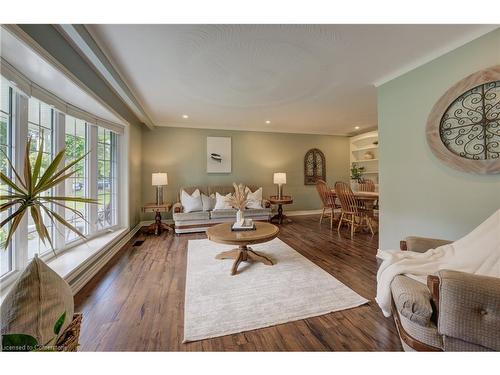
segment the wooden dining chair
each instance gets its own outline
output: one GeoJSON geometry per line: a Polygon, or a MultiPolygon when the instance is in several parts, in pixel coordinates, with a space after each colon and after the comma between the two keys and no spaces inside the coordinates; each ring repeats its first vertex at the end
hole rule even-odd
{"type": "Polygon", "coordinates": [[[344,182],[335,182],[335,192],[340,201],[341,209],[341,215],[337,229],[340,233],[340,228],[343,222],[347,222],[350,227],[351,237],[353,239],[356,228],[366,226],[370,229],[372,236],[374,235],[373,228],[371,222],[370,212],[361,206],[348,184],[344,182]]]}
{"type": "Polygon", "coordinates": [[[358,185],[358,187],[359,191],[366,192],[375,192],[375,182],[374,184],[373,180],[367,179],[363,179],[358,185]]]}
{"type": "Polygon", "coordinates": [[[316,188],[321,199],[323,205],[323,209],[320,218],[320,225],[324,217],[330,217],[330,229],[333,229],[334,210],[341,207],[336,203],[335,196],[331,190],[328,186],[325,181],[321,180],[317,180],[316,184],[316,188]]]}
{"type": "MultiPolygon", "coordinates": [[[[375,184],[373,180],[369,179],[363,179],[358,185],[358,190],[362,192],[375,192],[375,184]]],[[[378,200],[376,200],[373,205],[373,209],[378,209],[378,200]]]]}

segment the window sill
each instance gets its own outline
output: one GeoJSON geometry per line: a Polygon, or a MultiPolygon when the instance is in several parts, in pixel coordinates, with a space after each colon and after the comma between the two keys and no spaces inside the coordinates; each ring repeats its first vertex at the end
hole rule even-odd
{"type": "MultiPolygon", "coordinates": [[[[114,244],[128,232],[128,228],[118,228],[112,232],[106,233],[91,239],[86,242],[77,245],[52,258],[46,262],[50,267],[70,284],[86,269],[96,262],[99,258],[113,247],[114,244]]],[[[0,303],[1,303],[18,277],[13,277],[11,282],[2,284],[0,291],[0,303]]],[[[22,272],[16,272],[19,276],[22,272]]]]}

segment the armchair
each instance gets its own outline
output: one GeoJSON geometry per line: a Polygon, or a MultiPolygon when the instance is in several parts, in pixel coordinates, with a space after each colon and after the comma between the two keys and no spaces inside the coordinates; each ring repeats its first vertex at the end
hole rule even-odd
{"type": "MultiPolygon", "coordinates": [[[[415,280],[403,275],[396,276],[391,284],[393,315],[403,347],[406,351],[491,351],[500,350],[500,278],[483,276],[448,270],[441,270],[438,275],[428,276],[427,287],[415,280]]],[[[400,243],[401,250],[421,252],[449,243],[450,241],[419,237],[408,237],[400,243]]]]}

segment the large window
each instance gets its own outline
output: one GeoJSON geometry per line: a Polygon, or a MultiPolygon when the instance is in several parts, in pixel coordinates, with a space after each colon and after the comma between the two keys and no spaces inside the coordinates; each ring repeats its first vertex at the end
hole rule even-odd
{"type": "MultiPolygon", "coordinates": [[[[52,203],[51,209],[89,238],[94,237],[105,231],[116,229],[120,222],[118,209],[119,187],[118,164],[120,135],[105,127],[106,120],[95,119],[98,124],[92,122],[93,116],[69,105],[63,106],[48,93],[38,89],[42,100],[27,95],[5,78],[0,76],[1,101],[0,106],[0,150],[0,168],[4,174],[12,179],[13,173],[4,154],[12,161],[15,168],[22,174],[24,167],[24,154],[28,139],[32,139],[29,151],[30,162],[34,165],[39,149],[42,153],[41,175],[43,174],[59,151],[65,148],[65,165],[80,157],[87,155],[71,169],[76,172],[68,179],[43,194],[49,195],[94,198],[99,204],[88,204],[73,202],[52,203]],[[61,108],[71,108],[71,115],[60,111],[61,108]]],[[[24,268],[36,253],[45,260],[50,259],[54,253],[49,244],[41,241],[30,213],[27,212],[18,227],[9,247],[5,250],[5,244],[9,228],[9,223],[0,229],[0,282],[15,280],[15,274],[24,268]]],[[[79,244],[81,240],[79,236],[57,221],[53,222],[42,209],[43,220],[49,232],[56,255],[79,244]]],[[[10,211],[1,212],[0,221],[7,219],[18,207],[14,206],[10,211]]],[[[4,192],[9,192],[9,186],[0,182],[0,188],[4,192]]],[[[114,130],[117,125],[109,124],[114,130]]]]}
{"type": "MultiPolygon", "coordinates": [[[[12,172],[7,160],[5,156],[8,156],[12,161],[13,149],[13,130],[12,115],[13,109],[12,90],[2,78],[0,108],[0,147],[3,152],[0,155],[0,168],[3,173],[8,176],[11,176],[12,172]]],[[[1,276],[11,271],[13,266],[12,251],[13,246],[11,245],[6,249],[4,250],[5,243],[9,228],[9,224],[0,229],[0,276],[1,276]]],[[[0,194],[9,191],[8,186],[0,181],[0,194]]],[[[12,212],[11,210],[0,213],[0,220],[2,221],[8,217],[12,212]]]]}
{"type": "Polygon", "coordinates": [[[117,200],[116,165],[116,151],[117,145],[116,134],[102,127],[98,127],[97,148],[97,160],[98,166],[97,187],[98,201],[97,224],[97,229],[100,230],[111,227],[116,224],[116,204],[117,200]]]}
{"type": "MultiPolygon", "coordinates": [[[[66,162],[67,164],[76,159],[86,154],[87,150],[87,125],[85,121],[66,115],[65,118],[65,132],[66,162]]],[[[70,178],[65,181],[65,195],[77,197],[89,197],[87,165],[89,159],[86,157],[74,166],[72,170],[77,172],[70,178]]],[[[65,204],[72,209],[66,209],[65,218],[68,222],[84,234],[88,234],[89,230],[88,226],[89,208],[87,204],[78,202],[69,202],[65,204]],[[80,217],[74,210],[76,210],[83,214],[84,218],[80,217]]],[[[79,238],[74,232],[66,228],[65,231],[65,242],[67,243],[79,238]]]]}
{"type": "MultiPolygon", "coordinates": [[[[34,165],[39,150],[42,144],[42,136],[43,138],[43,152],[41,174],[42,175],[52,160],[54,151],[54,110],[48,105],[34,98],[29,98],[28,125],[28,134],[31,139],[30,157],[31,165],[34,165]]],[[[35,224],[31,215],[28,215],[28,259],[32,259],[35,254],[42,254],[51,250],[49,243],[43,243],[40,238],[36,230],[35,224]]],[[[52,239],[54,236],[54,227],[51,221],[43,211],[42,213],[44,222],[52,239]]],[[[53,191],[48,191],[43,194],[49,195],[53,194],[53,191]]]]}

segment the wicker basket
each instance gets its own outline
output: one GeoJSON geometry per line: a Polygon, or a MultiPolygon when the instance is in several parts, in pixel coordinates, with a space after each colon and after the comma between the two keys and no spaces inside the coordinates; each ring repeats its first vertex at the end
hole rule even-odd
{"type": "Polygon", "coordinates": [[[56,344],[57,351],[64,351],[73,352],[77,351],[79,344],[80,326],[81,328],[82,314],[80,313],[75,313],[73,316],[73,320],[63,333],[59,338],[56,344]]]}

